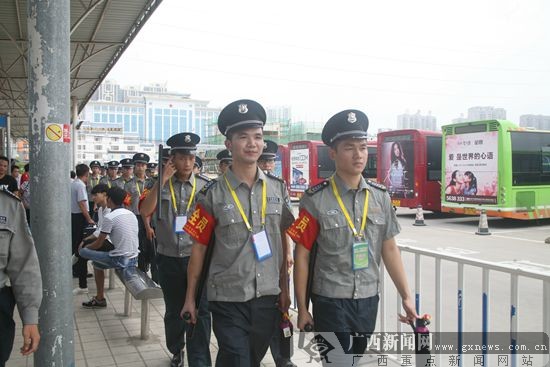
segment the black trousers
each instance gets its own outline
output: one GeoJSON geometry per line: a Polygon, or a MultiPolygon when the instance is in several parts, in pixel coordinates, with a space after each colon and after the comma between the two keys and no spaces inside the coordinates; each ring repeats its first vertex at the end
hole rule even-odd
{"type": "MultiPolygon", "coordinates": [[[[76,255],[78,251],[78,247],[83,238],[83,230],[86,224],[85,216],[81,213],[73,213],[71,216],[72,247],[72,253],[76,255]]],[[[78,261],[73,267],[73,275],[77,276],[79,280],[79,288],[87,288],[87,260],[79,257],[78,261]]]]}
{"type": "Polygon", "coordinates": [[[13,315],[15,304],[15,299],[10,287],[5,287],[0,289],[0,367],[4,367],[11,354],[15,335],[15,323],[13,319],[13,315]]]}
{"type": "Polygon", "coordinates": [[[375,328],[379,299],[378,295],[372,297],[360,299],[338,299],[312,295],[314,327],[316,333],[320,333],[330,343],[331,336],[335,335],[338,340],[334,340],[341,345],[333,345],[334,349],[321,358],[323,365],[333,366],[334,365],[352,365],[352,359],[353,355],[364,354],[367,346],[369,338],[372,334],[375,328]]]}
{"type": "Polygon", "coordinates": [[[138,222],[139,233],[138,231],[139,244],[138,268],[144,272],[148,272],[151,264],[154,260],[154,252],[151,241],[147,240],[146,232],[143,220],[141,215],[136,215],[138,222]]]}
{"type": "Polygon", "coordinates": [[[219,349],[216,361],[216,367],[258,367],[265,355],[278,320],[280,312],[277,304],[278,296],[264,296],[259,298],[255,298],[246,302],[229,302],[209,301],[209,308],[212,314],[213,330],[217,338],[219,349]]]}
{"type": "Polygon", "coordinates": [[[180,316],[181,311],[184,305],[187,288],[187,272],[189,257],[179,258],[166,256],[158,253],[157,258],[159,273],[159,281],[163,292],[165,304],[165,313],[164,320],[167,349],[173,354],[179,353],[185,346],[187,341],[187,356],[189,366],[195,366],[200,367],[207,366],[211,366],[210,346],[211,326],[211,318],[208,309],[208,303],[204,294],[198,314],[198,320],[194,327],[193,338],[189,338],[188,325],[180,316]]]}

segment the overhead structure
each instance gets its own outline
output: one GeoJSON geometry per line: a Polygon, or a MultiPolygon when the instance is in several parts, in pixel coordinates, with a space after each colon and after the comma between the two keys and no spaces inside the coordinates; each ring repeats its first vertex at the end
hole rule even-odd
{"type": "MultiPolygon", "coordinates": [[[[149,18],[163,0],[71,0],[70,39],[70,87],[71,97],[76,103],[80,112],[149,18]]],[[[28,136],[28,107],[27,103],[28,75],[27,0],[1,0],[0,5],[0,114],[10,114],[12,127],[11,132],[15,138],[28,136]]]]}

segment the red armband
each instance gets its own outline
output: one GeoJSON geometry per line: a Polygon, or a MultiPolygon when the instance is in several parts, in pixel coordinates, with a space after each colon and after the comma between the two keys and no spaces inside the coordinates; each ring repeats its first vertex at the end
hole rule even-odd
{"type": "Polygon", "coordinates": [[[286,232],[296,243],[303,245],[306,249],[311,250],[312,246],[316,239],[319,231],[319,225],[317,220],[305,209],[301,209],[298,217],[286,232]]]}
{"type": "Polygon", "coordinates": [[[209,214],[199,203],[194,212],[188,219],[183,229],[195,240],[200,243],[206,246],[208,245],[215,227],[216,223],[214,217],[209,214]]]}

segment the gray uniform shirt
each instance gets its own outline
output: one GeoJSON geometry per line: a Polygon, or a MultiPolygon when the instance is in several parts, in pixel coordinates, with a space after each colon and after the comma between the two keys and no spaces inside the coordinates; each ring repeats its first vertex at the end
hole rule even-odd
{"type": "Polygon", "coordinates": [[[103,176],[100,181],[100,183],[105,184],[110,188],[113,187],[117,186],[123,188],[124,188],[123,182],[117,177],[115,179],[111,179],[107,176],[103,176]]]}
{"type": "MultiPolygon", "coordinates": [[[[205,186],[209,179],[204,176],[191,174],[188,181],[181,181],[174,176],[171,179],[178,209],[174,208],[169,182],[164,185],[161,194],[162,206],[161,204],[162,216],[162,220],[158,220],[155,213],[157,248],[158,253],[166,256],[177,257],[187,257],[191,255],[191,250],[193,241],[186,232],[176,233],[174,227],[177,215],[191,215],[200,190],[205,186]],[[195,192],[193,201],[190,206],[189,202],[193,189],[192,184],[195,179],[195,192]],[[189,212],[186,211],[189,206],[189,212]]],[[[177,229],[182,231],[182,228],[177,229]]]]}
{"type": "MultiPolygon", "coordinates": [[[[309,193],[303,196],[300,203],[300,209],[305,210],[317,221],[318,229],[316,240],[317,245],[312,292],[318,295],[334,298],[354,299],[371,297],[378,294],[380,261],[383,241],[390,239],[401,231],[387,191],[370,185],[362,177],[358,190],[350,189],[338,176],[334,175],[336,185],[345,207],[354,223],[356,230],[360,231],[366,192],[369,191],[367,221],[365,231],[367,240],[369,245],[368,249],[369,265],[366,269],[353,270],[352,259],[354,236],[337,200],[329,181],[315,188],[309,190],[309,193]]],[[[300,244],[300,239],[292,236],[300,244]]],[[[302,219],[298,218],[297,223],[302,219]]]]}
{"type": "Polygon", "coordinates": [[[125,182],[124,190],[130,194],[131,198],[131,206],[127,209],[131,211],[136,215],[140,215],[138,207],[140,197],[146,189],[150,189],[153,186],[154,182],[151,178],[138,179],[135,175],[133,178],[125,182]]]}
{"type": "Polygon", "coordinates": [[[101,182],[102,178],[101,176],[94,177],[91,175],[90,175],[87,182],[86,187],[89,201],[92,201],[92,191],[93,187],[94,187],[101,182]]]}
{"type": "Polygon", "coordinates": [[[23,324],[38,324],[38,312],[42,299],[42,282],[39,264],[33,240],[26,220],[24,208],[19,200],[12,195],[1,191],[0,196],[0,288],[4,288],[9,278],[23,324]]]}
{"type": "MultiPolygon", "coordinates": [[[[246,183],[242,182],[229,170],[197,198],[197,213],[203,209],[215,222],[215,227],[210,229],[215,237],[214,248],[210,265],[207,287],[207,296],[209,301],[245,302],[256,297],[280,294],[279,273],[283,260],[281,229],[287,229],[293,221],[288,194],[283,182],[275,177],[266,175],[258,168],[256,181],[251,190],[246,183]],[[262,187],[264,180],[267,184],[265,228],[270,245],[272,256],[260,262],[256,258],[251,232],[247,228],[228,187],[225,177],[236,194],[255,234],[263,229],[261,223],[262,201],[262,187]]],[[[189,218],[188,225],[193,220],[189,218]]]]}

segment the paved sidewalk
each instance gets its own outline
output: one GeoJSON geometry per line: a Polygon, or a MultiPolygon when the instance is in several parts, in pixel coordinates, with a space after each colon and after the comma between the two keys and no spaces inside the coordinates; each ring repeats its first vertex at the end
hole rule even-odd
{"type": "MultiPolygon", "coordinates": [[[[130,318],[122,315],[124,308],[124,288],[121,282],[116,277],[115,288],[111,290],[106,290],[107,305],[106,309],[95,310],[82,308],[81,303],[87,300],[95,294],[95,285],[92,278],[88,282],[90,293],[74,296],[74,303],[75,316],[74,320],[75,360],[76,367],[162,367],[169,367],[171,354],[166,350],[163,319],[164,311],[164,303],[162,299],[152,300],[150,304],[150,335],[148,340],[140,340],[140,301],[132,301],[133,312],[130,318]]],[[[18,315],[16,313],[17,328],[15,342],[11,357],[6,367],[14,367],[33,366],[33,357],[22,357],[18,351],[22,344],[21,325],[18,315]]],[[[293,362],[299,366],[320,366],[314,361],[310,363],[310,356],[304,351],[297,348],[298,337],[294,337],[294,354],[292,358],[293,362]]],[[[270,367],[275,366],[269,349],[261,366],[270,367]]],[[[215,337],[212,332],[211,350],[213,364],[218,349],[215,337]]],[[[365,365],[373,366],[378,364],[373,356],[365,365]]],[[[104,282],[108,286],[108,276],[104,282]]],[[[78,282],[74,279],[74,287],[78,282]]],[[[295,314],[291,319],[295,322],[295,314]]]]}

